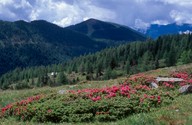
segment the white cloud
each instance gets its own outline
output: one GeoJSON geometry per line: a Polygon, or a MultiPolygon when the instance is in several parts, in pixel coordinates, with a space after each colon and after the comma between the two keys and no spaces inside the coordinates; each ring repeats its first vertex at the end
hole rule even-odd
{"type": "Polygon", "coordinates": [[[27,8],[32,8],[32,7],[29,2],[25,0],[21,0],[20,2],[14,4],[14,6],[16,9],[20,8],[24,8],[22,9],[27,8]]]}
{"type": "Polygon", "coordinates": [[[172,10],[170,13],[171,18],[177,23],[179,24],[186,23],[192,24],[192,14],[187,12],[180,12],[176,10],[172,10]]]}
{"type": "Polygon", "coordinates": [[[82,21],[86,20],[90,18],[94,18],[105,21],[114,22],[133,27],[133,26],[146,28],[151,24],[163,24],[176,22],[179,23],[192,23],[191,14],[192,10],[191,5],[192,7],[192,0],[0,0],[0,19],[12,21],[23,19],[24,20],[29,21],[42,19],[47,21],[52,22],[61,26],[66,26],[78,23],[82,21]]]}
{"type": "Polygon", "coordinates": [[[135,26],[133,26],[137,29],[147,29],[150,25],[150,24],[145,22],[140,19],[136,19],[135,22],[135,26]]]}
{"type": "Polygon", "coordinates": [[[9,17],[5,18],[9,20],[10,19],[15,19],[17,16],[12,12],[7,9],[2,8],[1,6],[0,9],[0,16],[5,16],[9,15],[9,17]]]}
{"type": "Polygon", "coordinates": [[[154,20],[156,21],[152,21],[151,24],[166,25],[170,23],[166,20],[154,20]]]}
{"type": "Polygon", "coordinates": [[[0,0],[0,17],[5,20],[21,20],[19,19],[27,20],[26,17],[28,16],[26,16],[29,11],[30,9],[31,11],[32,6],[30,4],[27,0],[16,0],[18,1],[14,0],[16,1],[12,0],[0,0]]]}
{"type": "Polygon", "coordinates": [[[163,2],[167,4],[173,4],[183,6],[191,6],[192,5],[192,1],[190,0],[155,0],[158,1],[163,2]]]}
{"type": "Polygon", "coordinates": [[[10,9],[5,6],[11,6],[9,5],[13,4],[13,0],[0,0],[0,17],[10,16],[6,19],[14,19],[16,16],[14,13],[9,10],[10,9]]]}
{"type": "Polygon", "coordinates": [[[54,23],[61,26],[66,26],[77,23],[82,21],[86,18],[95,18],[103,20],[108,20],[115,17],[115,14],[112,12],[106,9],[98,7],[93,5],[91,1],[87,0],[82,1],[80,0],[75,0],[72,5],[62,1],[45,0],[41,0],[41,1],[36,0],[36,3],[33,10],[32,10],[30,15],[29,18],[31,20],[44,19],[54,23]]]}
{"type": "Polygon", "coordinates": [[[0,6],[5,5],[3,6],[10,4],[14,3],[13,2],[13,0],[0,0],[0,6]]]}

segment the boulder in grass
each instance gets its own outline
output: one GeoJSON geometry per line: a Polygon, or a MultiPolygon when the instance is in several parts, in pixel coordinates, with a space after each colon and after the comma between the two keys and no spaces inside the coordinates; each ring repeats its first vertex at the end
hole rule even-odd
{"type": "Polygon", "coordinates": [[[155,82],[153,82],[150,84],[151,88],[156,88],[154,89],[158,88],[158,86],[155,82]]]}
{"type": "Polygon", "coordinates": [[[187,93],[192,93],[192,86],[191,84],[188,88],[187,93]]]}
{"type": "Polygon", "coordinates": [[[182,86],[179,90],[180,93],[192,93],[192,85],[186,85],[182,86]]]}
{"type": "Polygon", "coordinates": [[[65,94],[66,92],[66,90],[60,90],[59,89],[58,94],[65,94]]]}

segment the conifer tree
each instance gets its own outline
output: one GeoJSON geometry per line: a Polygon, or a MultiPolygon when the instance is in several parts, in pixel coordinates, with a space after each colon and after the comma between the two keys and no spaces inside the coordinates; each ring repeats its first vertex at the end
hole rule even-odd
{"type": "Polygon", "coordinates": [[[60,84],[68,84],[68,81],[66,76],[63,72],[59,72],[61,73],[58,73],[56,78],[56,82],[60,84]]]}

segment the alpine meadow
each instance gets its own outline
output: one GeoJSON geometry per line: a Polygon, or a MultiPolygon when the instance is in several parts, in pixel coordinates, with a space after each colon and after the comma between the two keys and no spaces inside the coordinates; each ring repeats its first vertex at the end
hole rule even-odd
{"type": "Polygon", "coordinates": [[[10,0],[0,0],[0,109],[0,125],[52,125],[56,124],[61,125],[69,125],[73,124],[82,125],[177,125],[191,125],[192,121],[192,28],[191,8],[192,3],[187,0],[180,1],[176,0],[169,1],[165,0],[135,0],[131,1],[119,0],[69,0],[37,0],[33,1],[27,0],[20,0],[16,1],[10,0]]]}

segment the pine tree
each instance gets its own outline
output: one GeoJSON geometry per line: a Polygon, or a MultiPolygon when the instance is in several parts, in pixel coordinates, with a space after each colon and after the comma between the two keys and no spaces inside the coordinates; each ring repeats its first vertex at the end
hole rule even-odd
{"type": "Polygon", "coordinates": [[[125,68],[126,74],[130,74],[131,72],[130,73],[131,67],[129,59],[128,61],[127,59],[125,68]]]}
{"type": "Polygon", "coordinates": [[[177,65],[180,65],[190,63],[192,59],[192,55],[191,50],[187,51],[183,51],[180,56],[177,62],[177,65]]]}
{"type": "Polygon", "coordinates": [[[109,79],[111,78],[112,70],[110,67],[105,71],[104,75],[104,79],[108,80],[109,79]]]}
{"type": "Polygon", "coordinates": [[[98,64],[96,66],[96,77],[98,77],[102,75],[102,72],[103,68],[101,60],[100,60],[98,64]]]}
{"type": "Polygon", "coordinates": [[[68,84],[68,81],[66,76],[63,72],[59,72],[61,73],[58,73],[56,78],[56,82],[60,84],[68,84]]]}
{"type": "Polygon", "coordinates": [[[154,63],[152,59],[153,59],[152,53],[148,51],[147,52],[146,51],[142,57],[141,59],[140,57],[140,62],[139,67],[140,65],[139,69],[140,67],[140,71],[146,71],[154,68],[153,63],[154,63]]]}

